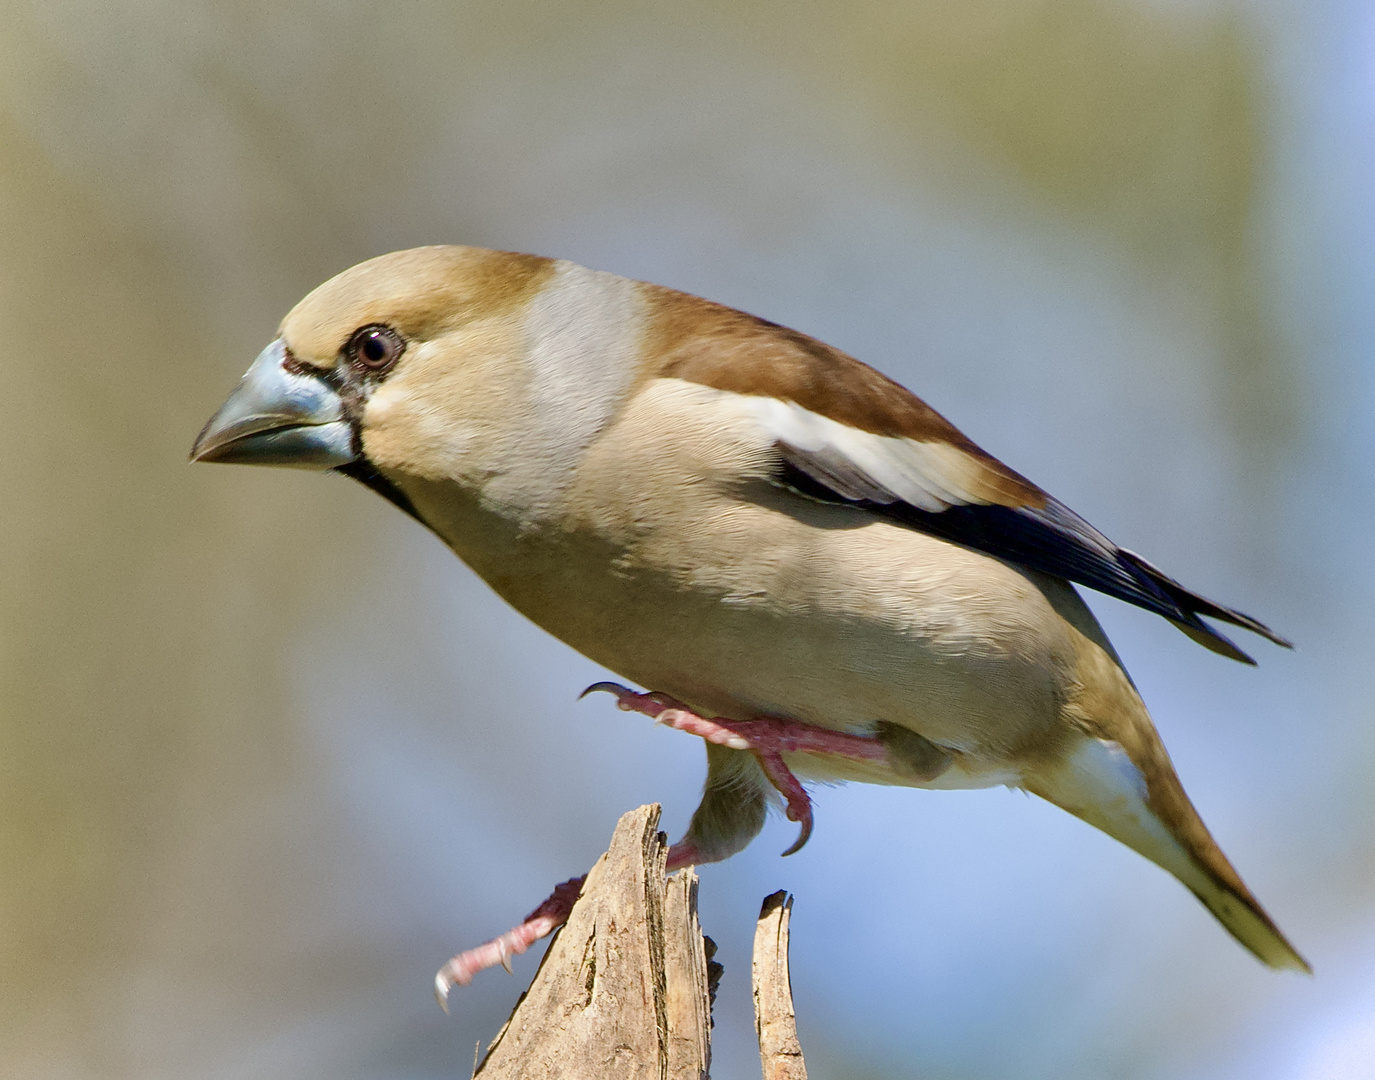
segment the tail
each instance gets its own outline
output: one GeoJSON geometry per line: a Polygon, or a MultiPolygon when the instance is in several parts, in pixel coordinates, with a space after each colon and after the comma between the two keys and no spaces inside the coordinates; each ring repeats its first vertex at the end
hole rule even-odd
{"type": "Polygon", "coordinates": [[[1225,635],[1203,621],[1199,616],[1207,616],[1253,632],[1283,647],[1293,649],[1293,644],[1259,621],[1236,610],[1217,604],[1186,588],[1140,556],[1125,549],[1117,549],[1117,558],[1137,579],[1165,597],[1173,611],[1158,609],[1194,641],[1219,654],[1253,666],[1256,662],[1225,635]]]}
{"type": "Polygon", "coordinates": [[[1119,743],[1084,735],[1078,747],[1055,768],[1027,778],[1026,788],[1109,834],[1176,876],[1239,942],[1270,967],[1311,973],[1311,967],[1287,940],[1238,875],[1207,830],[1184,791],[1157,735],[1147,719],[1145,729],[1134,727],[1131,753],[1119,743]]]}

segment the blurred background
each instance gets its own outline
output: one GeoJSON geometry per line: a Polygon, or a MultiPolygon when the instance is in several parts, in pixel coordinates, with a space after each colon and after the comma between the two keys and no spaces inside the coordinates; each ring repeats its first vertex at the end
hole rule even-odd
{"type": "Polygon", "coordinates": [[[699,293],[822,337],[907,383],[987,448],[1194,588],[1263,618],[1300,643],[1292,654],[1251,639],[1259,669],[1226,663],[1145,612],[1090,597],[1138,682],[1194,799],[1229,855],[1318,972],[1312,980],[1265,971],[1172,878],[1066,814],[1017,793],[826,788],[817,792],[818,831],[805,851],[780,862],[794,827],[776,820],[744,855],[702,871],[702,921],[726,967],[715,1015],[717,1080],[758,1076],[748,989],[749,945],[760,898],[780,886],[794,890],[793,979],[802,1040],[815,1078],[1375,1078],[1375,832],[1371,532],[1375,524],[1375,11],[1355,0],[773,0],[681,3],[8,1],[0,5],[0,494],[0,1075],[29,1078],[432,1078],[465,1076],[534,971],[539,950],[455,993],[452,1018],[435,1008],[429,979],[451,952],[500,932],[602,852],[620,812],[656,800],[674,837],[685,827],[705,771],[699,744],[576,693],[606,674],[512,614],[430,535],[354,482],[314,474],[185,464],[191,440],[300,295],[353,262],[393,249],[445,241],[538,252],[699,293]]]}

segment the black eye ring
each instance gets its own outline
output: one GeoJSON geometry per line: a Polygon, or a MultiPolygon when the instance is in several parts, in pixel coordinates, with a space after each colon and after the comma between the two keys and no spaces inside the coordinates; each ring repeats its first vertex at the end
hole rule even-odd
{"type": "Polygon", "coordinates": [[[405,350],[406,341],[388,326],[381,324],[371,324],[355,331],[345,348],[346,355],[357,367],[369,373],[380,374],[390,370],[405,350]]]}

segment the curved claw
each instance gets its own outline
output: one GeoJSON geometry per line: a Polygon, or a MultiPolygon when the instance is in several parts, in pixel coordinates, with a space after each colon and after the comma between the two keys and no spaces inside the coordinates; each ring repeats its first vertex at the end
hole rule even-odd
{"type": "MultiPolygon", "coordinates": [[[[813,824],[813,819],[808,805],[807,811],[802,817],[799,835],[795,842],[786,850],[782,853],[782,857],[793,855],[804,847],[812,834],[813,824]]],[[[788,815],[790,820],[797,820],[792,814],[790,806],[788,815]]]]}
{"type": "Polygon", "coordinates": [[[594,692],[608,692],[619,697],[623,693],[628,692],[626,687],[611,681],[600,681],[589,686],[578,695],[578,701],[594,692]]]}
{"type": "Polygon", "coordinates": [[[881,743],[874,739],[823,731],[802,731],[808,738],[799,738],[794,724],[790,731],[784,722],[769,718],[753,721],[733,721],[701,717],[665,693],[638,693],[616,682],[600,681],[583,690],[580,699],[595,691],[611,692],[621,710],[641,713],[673,728],[697,735],[712,743],[754,753],[769,781],[787,801],[787,818],[801,825],[799,837],[782,855],[792,855],[806,845],[812,833],[813,821],[810,799],[805,789],[783,760],[782,751],[797,752],[837,752],[838,748],[863,761],[885,753],[881,743]]]}
{"type": "Polygon", "coordinates": [[[670,708],[678,707],[678,703],[663,695],[652,693],[640,693],[620,684],[609,681],[601,681],[590,686],[579,695],[579,700],[593,692],[606,692],[613,695],[620,710],[628,712],[637,712],[655,719],[670,708]]]}
{"type": "Polygon", "coordinates": [[[810,797],[801,783],[788,767],[779,752],[771,750],[754,750],[755,755],[768,779],[785,799],[787,804],[786,816],[801,826],[799,837],[791,847],[783,852],[783,856],[794,854],[806,844],[812,832],[813,822],[810,797]]]}

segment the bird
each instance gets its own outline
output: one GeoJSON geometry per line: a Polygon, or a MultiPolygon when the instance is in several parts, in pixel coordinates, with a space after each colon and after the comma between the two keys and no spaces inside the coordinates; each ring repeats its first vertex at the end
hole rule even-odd
{"type": "MultiPolygon", "coordinates": [[[[1075,587],[1084,586],[1160,615],[1209,650],[1247,664],[1255,661],[1205,618],[1244,629],[1287,648],[1291,644],[1259,621],[1195,594],[1139,555],[1120,547],[1036,484],[986,452],[912,392],[864,363],[803,333],[691,294],[540,256],[441,244],[384,254],[341,272],[301,299],[193,444],[192,460],[332,470],[360,481],[432,531],[513,608],[588,658],[643,690],[603,681],[618,705],[704,739],[708,768],[701,802],[668,859],[670,868],[721,861],[745,848],[780,802],[807,839],[813,814],[804,782],[855,781],[936,789],[1006,786],[1038,795],[1108,834],[1177,877],[1242,945],[1271,968],[1311,970],[1246,886],[1194,810],[1126,667],[1075,587]]],[[[581,881],[572,878],[512,931],[455,957],[435,977],[438,996],[526,948],[566,919],[581,881]]]]}

